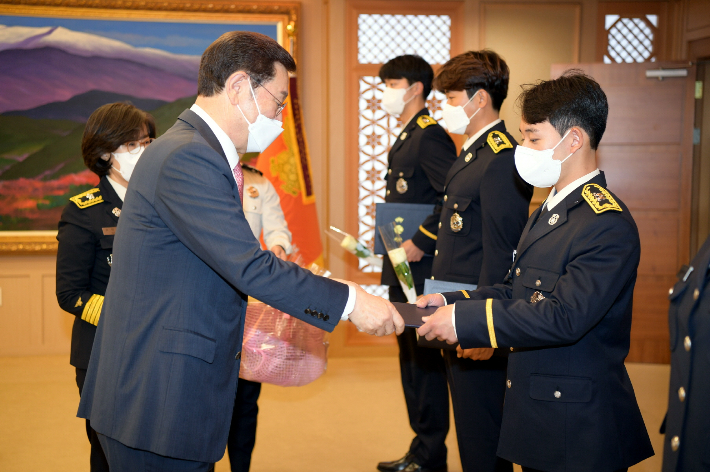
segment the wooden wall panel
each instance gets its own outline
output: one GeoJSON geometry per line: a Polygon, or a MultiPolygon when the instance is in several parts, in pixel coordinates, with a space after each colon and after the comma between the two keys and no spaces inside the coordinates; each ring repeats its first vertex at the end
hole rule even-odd
{"type": "Polygon", "coordinates": [[[28,274],[9,274],[0,276],[0,286],[2,290],[2,306],[0,306],[0,352],[6,352],[31,343],[31,318],[28,314],[27,306],[29,302],[25,295],[30,293],[30,278],[28,274]]]}

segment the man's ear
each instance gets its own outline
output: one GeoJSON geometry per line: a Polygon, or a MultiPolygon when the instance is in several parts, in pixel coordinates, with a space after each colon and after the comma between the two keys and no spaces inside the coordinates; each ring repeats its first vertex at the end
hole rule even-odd
{"type": "Polygon", "coordinates": [[[241,97],[244,91],[249,89],[249,77],[247,73],[243,71],[237,71],[228,77],[225,83],[224,89],[232,105],[238,105],[241,97]]]}
{"type": "Polygon", "coordinates": [[[484,108],[490,104],[492,105],[492,99],[489,93],[483,89],[479,89],[478,95],[473,99],[472,103],[480,108],[484,108]]]}
{"type": "Polygon", "coordinates": [[[585,132],[579,127],[573,126],[570,130],[570,134],[572,137],[572,141],[570,147],[570,151],[571,153],[575,152],[584,146],[585,142],[587,142],[588,138],[585,132]]]}
{"type": "Polygon", "coordinates": [[[423,95],[424,87],[422,82],[415,82],[414,85],[413,89],[413,93],[416,95],[422,95],[422,96],[426,101],[426,97],[423,97],[423,95]]]}

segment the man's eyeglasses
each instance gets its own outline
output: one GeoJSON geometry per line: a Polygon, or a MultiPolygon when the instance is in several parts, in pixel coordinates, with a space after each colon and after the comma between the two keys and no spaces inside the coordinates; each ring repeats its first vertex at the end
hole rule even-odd
{"type": "Polygon", "coordinates": [[[124,145],[130,154],[137,154],[140,150],[145,148],[153,142],[155,138],[146,138],[141,140],[131,141],[124,144],[124,145]]]}
{"type": "Polygon", "coordinates": [[[254,79],[254,83],[258,86],[261,86],[265,90],[272,96],[277,103],[278,106],[276,112],[276,116],[280,115],[284,108],[285,108],[286,104],[277,99],[267,88],[255,80],[254,79]]]}

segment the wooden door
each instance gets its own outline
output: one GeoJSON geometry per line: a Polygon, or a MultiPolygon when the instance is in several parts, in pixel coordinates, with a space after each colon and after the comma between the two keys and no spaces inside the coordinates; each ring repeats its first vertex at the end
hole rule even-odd
{"type": "Polygon", "coordinates": [[[692,136],[694,109],[694,91],[695,69],[690,67],[687,78],[647,79],[644,72],[649,69],[668,68],[688,68],[688,63],[663,63],[633,64],[595,64],[553,65],[551,77],[557,77],[570,68],[581,69],[598,81],[607,95],[609,103],[609,119],[598,153],[599,168],[605,172],[609,189],[620,197],[630,209],[639,229],[641,244],[641,258],[634,298],[634,307],[630,351],[627,360],[633,362],[668,363],[670,359],[667,313],[669,305],[668,290],[675,283],[677,270],[689,261],[692,165],[692,136]]]}

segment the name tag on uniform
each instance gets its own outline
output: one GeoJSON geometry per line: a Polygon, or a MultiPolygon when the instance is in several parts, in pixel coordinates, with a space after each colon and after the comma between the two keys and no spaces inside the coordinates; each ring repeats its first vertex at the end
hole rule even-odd
{"type": "Polygon", "coordinates": [[[102,231],[105,236],[111,235],[115,235],[116,231],[116,227],[104,227],[103,226],[102,231]]]}

